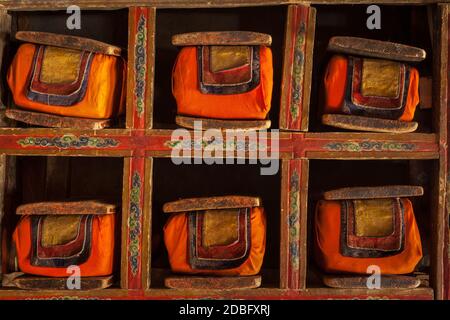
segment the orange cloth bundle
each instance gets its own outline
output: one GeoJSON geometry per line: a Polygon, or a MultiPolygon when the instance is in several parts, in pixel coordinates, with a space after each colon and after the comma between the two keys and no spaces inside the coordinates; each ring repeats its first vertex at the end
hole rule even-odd
{"type": "MultiPolygon", "coordinates": [[[[8,71],[7,81],[12,93],[15,105],[23,109],[37,111],[56,115],[97,119],[108,119],[124,112],[125,101],[126,65],[123,57],[88,51],[64,48],[57,46],[40,44],[24,43],[19,48],[8,71]]],[[[66,36],[56,35],[62,38],[66,36]]]]}
{"type": "Polygon", "coordinates": [[[420,235],[415,219],[412,204],[408,198],[386,198],[384,199],[343,200],[322,200],[317,203],[315,218],[315,259],[318,265],[325,271],[329,273],[351,273],[364,274],[368,273],[367,268],[372,265],[378,266],[382,274],[405,274],[413,272],[417,264],[422,259],[422,251],[420,235]]]}
{"type": "Polygon", "coordinates": [[[79,208],[73,206],[73,212],[68,212],[67,208],[58,213],[57,208],[63,206],[71,206],[71,204],[62,202],[56,204],[40,203],[24,205],[18,208],[17,212],[22,216],[13,234],[13,239],[15,243],[19,267],[20,271],[28,274],[52,277],[67,277],[71,275],[67,271],[67,267],[74,265],[78,266],[82,277],[102,276],[111,275],[113,270],[114,240],[114,227],[115,221],[113,213],[97,214],[82,214],[83,207],[89,211],[89,203],[77,205],[79,208]],[[76,214],[78,209],[81,214],[76,214]]]}
{"type": "MultiPolygon", "coordinates": [[[[173,71],[172,80],[173,84],[172,91],[177,103],[178,114],[208,118],[229,119],[265,119],[270,109],[273,84],[273,77],[272,54],[269,47],[262,45],[241,45],[237,42],[232,45],[225,45],[220,41],[214,41],[210,39],[223,35],[219,32],[197,45],[185,44],[178,56],[173,71]]],[[[202,32],[198,37],[203,40],[202,32]]]]}
{"type": "Polygon", "coordinates": [[[258,274],[261,268],[265,251],[266,231],[266,221],[263,207],[253,207],[251,208],[213,209],[176,213],[169,218],[164,228],[164,240],[168,252],[170,265],[173,272],[219,276],[248,276],[258,274]]]}
{"type": "Polygon", "coordinates": [[[324,113],[339,113],[405,121],[413,121],[415,110],[419,102],[419,74],[417,69],[400,62],[378,59],[361,58],[350,56],[334,55],[329,62],[324,79],[325,96],[324,113]]]}

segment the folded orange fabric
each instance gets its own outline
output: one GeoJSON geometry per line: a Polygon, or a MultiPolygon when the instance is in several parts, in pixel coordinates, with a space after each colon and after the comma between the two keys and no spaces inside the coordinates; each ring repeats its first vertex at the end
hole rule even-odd
{"type": "Polygon", "coordinates": [[[114,214],[99,215],[23,216],[20,220],[13,234],[13,238],[16,247],[19,269],[23,272],[28,274],[52,277],[68,277],[67,269],[68,265],[77,265],[80,269],[80,273],[82,277],[111,275],[113,270],[114,240],[114,214]]]}
{"type": "Polygon", "coordinates": [[[8,71],[7,81],[12,93],[15,105],[24,109],[65,116],[99,119],[107,119],[119,114],[123,113],[125,104],[126,63],[122,58],[98,53],[91,53],[25,43],[20,46],[8,71]],[[61,69],[63,65],[67,70],[61,69]]]}
{"type": "MultiPolygon", "coordinates": [[[[236,68],[215,73],[210,71],[209,78],[205,77],[200,78],[199,71],[198,52],[199,48],[193,46],[182,48],[177,58],[173,72],[173,86],[172,91],[177,103],[178,114],[209,118],[232,119],[265,119],[270,109],[273,83],[273,77],[272,54],[270,48],[263,46],[259,46],[253,47],[259,51],[259,83],[253,88],[247,91],[240,93],[203,93],[200,89],[201,81],[223,81],[230,80],[229,73],[234,72],[233,79],[242,79],[246,74],[239,73],[247,70],[236,68]]],[[[212,92],[218,92],[220,89],[215,90],[211,89],[212,92]]],[[[252,81],[254,81],[255,75],[253,75],[252,81]]]]}
{"type": "Polygon", "coordinates": [[[412,121],[416,108],[419,103],[419,75],[418,70],[405,64],[378,59],[370,59],[350,57],[335,55],[330,59],[325,73],[324,82],[325,95],[324,108],[324,113],[342,113],[368,116],[405,121],[412,121]],[[364,93],[364,87],[371,87],[371,93],[364,93]],[[390,77],[385,74],[381,68],[388,70],[390,77]],[[386,78],[377,77],[377,70],[379,74],[384,74],[386,78]],[[395,93],[391,92],[393,86],[397,89],[395,93]],[[385,84],[392,81],[392,87],[385,84]],[[386,96],[381,93],[385,92],[386,96]],[[377,92],[376,96],[373,92],[377,92]]]}
{"type": "MultiPolygon", "coordinates": [[[[238,276],[254,275],[258,274],[261,268],[265,251],[266,233],[266,221],[263,207],[250,208],[250,238],[245,241],[240,237],[235,242],[219,245],[208,245],[207,235],[205,235],[207,224],[203,221],[203,230],[194,235],[196,240],[201,242],[195,248],[199,251],[204,250],[206,253],[197,252],[196,263],[203,260],[207,265],[210,258],[215,261],[211,265],[221,264],[219,268],[205,266],[201,267],[196,267],[192,265],[193,257],[192,248],[190,244],[192,240],[189,228],[190,220],[189,213],[185,213],[175,214],[170,217],[164,227],[164,240],[168,253],[170,265],[173,272],[182,273],[221,276],[238,276]],[[227,268],[227,264],[244,257],[238,265],[227,268]],[[235,249],[242,245],[249,245],[248,248],[235,249]],[[203,236],[203,241],[196,238],[203,236]],[[199,257],[201,254],[205,254],[203,258],[199,257]],[[236,253],[245,253],[241,255],[236,253]]],[[[221,227],[216,225],[213,232],[217,235],[220,231],[221,227]]],[[[234,232],[230,229],[225,236],[228,236],[234,232]]],[[[198,213],[199,216],[204,213],[198,213]]],[[[241,228],[239,232],[243,231],[241,228]]]]}
{"type": "MultiPolygon", "coordinates": [[[[373,265],[379,266],[382,274],[405,274],[413,272],[417,264],[422,259],[422,249],[419,231],[415,219],[412,205],[409,199],[401,198],[399,204],[403,209],[403,219],[393,223],[400,228],[403,224],[405,230],[397,229],[391,225],[393,232],[388,234],[384,237],[364,237],[360,235],[354,235],[359,231],[355,227],[345,230],[341,222],[345,221],[342,216],[344,207],[342,201],[319,201],[316,207],[315,222],[315,259],[318,265],[325,271],[331,273],[349,273],[366,274],[368,266],[373,265]]],[[[379,233],[381,223],[393,224],[391,220],[379,217],[362,226],[370,229],[379,233]]],[[[352,225],[354,222],[347,220],[346,226],[352,225]]],[[[368,214],[367,208],[361,215],[368,214]]]]}

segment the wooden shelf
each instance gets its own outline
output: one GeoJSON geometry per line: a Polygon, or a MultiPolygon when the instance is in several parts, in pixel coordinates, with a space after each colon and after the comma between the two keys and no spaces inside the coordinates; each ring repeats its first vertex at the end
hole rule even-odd
{"type": "MultiPolygon", "coordinates": [[[[450,291],[448,263],[448,213],[445,206],[447,187],[447,86],[449,5],[436,5],[436,0],[340,0],[285,1],[269,0],[149,0],[131,1],[75,0],[71,3],[90,10],[83,29],[74,33],[109,42],[127,49],[128,63],[126,121],[116,127],[100,130],[58,129],[31,127],[0,127],[0,183],[4,188],[0,192],[1,197],[15,197],[19,192],[7,184],[16,160],[41,155],[48,164],[67,157],[115,157],[124,162],[117,173],[122,179],[122,205],[120,237],[117,246],[118,260],[114,287],[96,291],[30,291],[0,288],[0,299],[179,299],[184,298],[207,299],[408,299],[445,299],[450,291]],[[163,288],[163,277],[169,273],[167,259],[154,263],[155,255],[163,246],[157,228],[161,229],[164,222],[160,202],[181,197],[196,190],[194,185],[187,191],[180,186],[174,187],[176,194],[169,194],[162,181],[175,171],[184,176],[208,176],[201,170],[170,170],[169,159],[177,142],[171,139],[175,127],[175,105],[170,92],[170,74],[177,49],[170,45],[170,34],[201,29],[240,28],[243,24],[253,31],[270,32],[272,27],[275,73],[273,106],[269,117],[273,128],[280,128],[279,136],[280,172],[275,178],[257,179],[249,166],[236,176],[247,177],[250,191],[263,194],[269,200],[270,220],[277,232],[271,231],[270,258],[263,266],[261,288],[248,290],[180,290],[163,288]],[[320,192],[310,180],[318,178],[316,163],[322,161],[338,162],[367,161],[381,161],[387,165],[400,163],[411,167],[413,176],[418,163],[430,179],[431,188],[425,189],[427,211],[420,214],[422,227],[429,228],[428,239],[430,287],[398,290],[390,289],[372,290],[311,287],[308,278],[311,269],[308,245],[312,238],[308,236],[311,210],[315,204],[313,195],[320,192]],[[404,5],[412,12],[422,14],[428,10],[435,29],[431,40],[428,27],[424,27],[432,49],[426,63],[427,71],[433,75],[433,108],[420,111],[424,123],[416,133],[400,134],[339,131],[318,125],[317,105],[319,70],[313,69],[323,64],[320,52],[328,36],[319,29],[322,18],[333,11],[358,10],[374,3],[392,5],[398,10],[404,5]],[[307,86],[298,105],[299,119],[291,122],[290,114],[294,59],[294,50],[312,58],[302,60],[301,71],[307,86]],[[143,110],[137,107],[134,90],[137,71],[135,54],[138,50],[143,53],[146,66],[143,110]],[[143,32],[147,40],[142,46],[136,42],[139,18],[145,20],[143,32]],[[193,17],[183,15],[188,7],[198,24],[185,23],[173,26],[173,16],[187,21],[193,17]],[[298,37],[306,37],[304,47],[296,47],[298,37]],[[111,33],[108,21],[119,21],[111,33]],[[271,17],[275,17],[273,27],[264,23],[271,17]],[[104,22],[101,27],[94,28],[98,19],[104,22]],[[338,8],[338,4],[355,4],[338,8]],[[217,21],[218,25],[211,26],[211,21],[217,21]]],[[[35,31],[65,32],[66,3],[46,0],[5,0],[0,5],[0,31],[6,34],[31,28],[43,28],[35,31]]],[[[217,176],[233,179],[233,170],[216,167],[217,176]]],[[[222,191],[218,186],[198,188],[206,193],[210,189],[222,191]]],[[[5,45],[5,40],[0,38],[0,59],[5,45]]],[[[338,31],[353,32],[348,24],[338,31]]],[[[16,43],[12,42],[10,56],[14,53],[16,43]]],[[[4,216],[13,215],[6,206],[4,216]]],[[[396,34],[394,38],[407,36],[396,34]]],[[[246,191],[243,184],[239,190],[246,191]]]]}

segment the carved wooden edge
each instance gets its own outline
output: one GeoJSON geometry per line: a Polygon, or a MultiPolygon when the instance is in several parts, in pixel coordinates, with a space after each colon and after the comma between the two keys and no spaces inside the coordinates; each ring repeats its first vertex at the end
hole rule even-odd
{"type": "Polygon", "coordinates": [[[55,128],[67,128],[88,129],[97,130],[106,128],[112,126],[114,120],[110,119],[92,119],[72,117],[55,115],[37,112],[26,111],[24,110],[14,109],[8,108],[5,114],[7,118],[23,122],[32,125],[55,128]]]}
{"type": "Polygon", "coordinates": [[[256,32],[240,31],[221,31],[219,32],[195,32],[179,34],[172,36],[172,44],[176,46],[185,46],[208,45],[261,45],[270,46],[272,42],[272,38],[271,35],[256,32]]]}
{"type": "Polygon", "coordinates": [[[343,188],[327,191],[323,193],[324,200],[334,200],[357,199],[366,199],[389,198],[407,197],[418,196],[422,196],[424,192],[423,188],[420,186],[398,185],[391,186],[365,187],[353,187],[343,188]]]}
{"type": "Polygon", "coordinates": [[[87,38],[75,36],[58,34],[45,32],[25,31],[20,31],[15,34],[15,38],[22,41],[46,45],[55,46],[71,49],[94,52],[108,55],[119,56],[121,55],[121,48],[116,46],[99,41],[87,38]]]}
{"type": "Polygon", "coordinates": [[[326,114],[322,115],[322,124],[339,128],[352,130],[387,133],[410,133],[415,131],[418,126],[418,122],[407,122],[403,121],[386,119],[365,117],[365,116],[346,115],[336,114],[326,114]]]}
{"type": "Polygon", "coordinates": [[[216,289],[227,290],[246,289],[250,289],[257,288],[261,286],[261,278],[260,274],[255,276],[245,276],[225,277],[181,276],[171,276],[165,278],[165,286],[172,289],[216,289]]]}
{"type": "Polygon", "coordinates": [[[262,205],[262,201],[259,197],[237,196],[219,196],[217,197],[213,197],[191,198],[183,199],[171,202],[165,203],[163,207],[163,212],[167,213],[180,212],[203,210],[218,209],[240,208],[253,207],[258,207],[262,205]]]}
{"type": "Polygon", "coordinates": [[[94,200],[90,200],[88,201],[79,201],[43,202],[24,204],[19,206],[16,211],[16,214],[21,215],[86,215],[91,214],[95,215],[112,214],[116,213],[116,205],[94,200]]]}
{"type": "MultiPolygon", "coordinates": [[[[349,289],[368,289],[368,282],[369,276],[359,275],[361,276],[345,275],[323,275],[322,277],[323,283],[327,286],[332,288],[349,289]]],[[[417,288],[421,285],[421,280],[413,276],[393,275],[381,275],[380,280],[380,289],[392,288],[397,289],[410,289],[417,288]]]]}
{"type": "Polygon", "coordinates": [[[211,119],[191,117],[181,116],[176,116],[175,120],[177,125],[187,128],[192,129],[196,129],[195,122],[200,122],[202,130],[214,129],[223,130],[243,130],[247,131],[254,130],[261,130],[270,128],[271,124],[271,120],[231,120],[211,119]]]}
{"type": "MultiPolygon", "coordinates": [[[[67,283],[68,277],[46,277],[26,275],[20,272],[11,274],[5,275],[5,279],[3,279],[2,286],[5,287],[15,287],[27,290],[68,290],[67,283]]],[[[113,275],[109,276],[87,277],[80,277],[80,289],[71,289],[76,291],[81,290],[98,290],[110,287],[113,283],[113,275]]]]}
{"type": "Polygon", "coordinates": [[[420,62],[426,58],[426,53],[423,49],[411,46],[385,41],[354,37],[340,36],[330,38],[327,50],[342,53],[348,54],[361,55],[370,57],[409,62],[420,62]]]}

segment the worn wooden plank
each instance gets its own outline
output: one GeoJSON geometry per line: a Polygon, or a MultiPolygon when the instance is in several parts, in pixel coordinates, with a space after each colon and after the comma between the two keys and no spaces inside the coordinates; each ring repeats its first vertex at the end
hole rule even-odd
{"type": "Polygon", "coordinates": [[[410,62],[420,62],[426,58],[426,53],[424,49],[391,42],[355,37],[337,36],[331,38],[328,44],[328,50],[331,51],[341,53],[386,59],[410,62]]]}
{"type": "MultiPolygon", "coordinates": [[[[325,285],[332,288],[351,289],[369,289],[368,284],[369,276],[336,275],[324,275],[322,279],[325,285]]],[[[380,278],[380,289],[385,289],[389,288],[396,289],[411,289],[419,287],[421,283],[421,280],[415,277],[408,276],[388,275],[382,275],[380,278]]]]}
{"type": "Polygon", "coordinates": [[[185,46],[208,45],[259,45],[270,46],[272,42],[272,38],[270,35],[256,32],[240,31],[223,31],[219,32],[195,32],[172,35],[172,44],[176,46],[185,46]]]}
{"type": "Polygon", "coordinates": [[[327,191],[323,193],[324,200],[334,200],[357,199],[367,199],[386,198],[407,197],[418,196],[422,196],[424,192],[423,188],[420,186],[395,185],[395,186],[364,187],[355,187],[343,188],[327,191]]]}
{"type": "Polygon", "coordinates": [[[129,9],[128,26],[128,61],[127,86],[126,109],[126,124],[127,128],[140,129],[152,128],[152,120],[151,116],[153,112],[154,61],[155,49],[154,45],[155,25],[155,8],[151,7],[138,7],[134,6],[129,9]]]}
{"type": "Polygon", "coordinates": [[[4,253],[2,252],[4,247],[3,244],[3,230],[4,226],[3,223],[5,212],[5,197],[7,185],[7,180],[6,182],[7,174],[6,170],[7,164],[7,157],[5,154],[1,154],[0,157],[0,246],[1,244],[0,251],[0,282],[1,284],[3,273],[3,257],[4,253]]]}
{"type": "Polygon", "coordinates": [[[252,197],[231,195],[229,196],[208,197],[198,198],[191,198],[183,199],[171,202],[165,203],[163,207],[163,212],[168,213],[181,212],[202,210],[221,209],[235,208],[258,207],[262,205],[261,199],[257,197],[252,197]]]}
{"type": "MultiPolygon", "coordinates": [[[[8,50],[7,49],[9,43],[11,30],[11,17],[5,9],[0,9],[0,64],[2,64],[0,70],[5,73],[7,69],[6,63],[7,59],[6,58],[8,50]]],[[[7,85],[5,79],[0,80],[0,109],[3,109],[7,102],[7,91],[8,93],[7,85]]],[[[3,121],[3,114],[0,121],[3,121]]]]}
{"type": "Polygon", "coordinates": [[[79,215],[92,214],[96,215],[107,214],[114,214],[116,211],[116,205],[94,200],[90,200],[88,201],[70,201],[52,202],[54,201],[32,203],[20,205],[17,209],[16,214],[21,215],[79,215]]]}
{"type": "Polygon", "coordinates": [[[143,213],[146,197],[144,188],[145,184],[145,157],[130,157],[129,164],[129,173],[128,177],[124,177],[124,185],[129,186],[124,190],[128,191],[128,202],[122,205],[128,209],[124,212],[125,218],[122,232],[126,238],[125,247],[127,251],[126,282],[127,288],[132,290],[143,289],[143,268],[145,264],[143,260],[143,227],[144,213],[143,213]]]}
{"type": "Polygon", "coordinates": [[[446,243],[448,228],[448,214],[445,210],[446,186],[446,181],[448,178],[448,130],[449,126],[448,121],[448,78],[449,40],[448,36],[450,27],[448,19],[449,13],[449,9],[448,5],[439,5],[436,14],[435,34],[433,46],[434,50],[433,65],[433,130],[439,133],[439,138],[440,154],[439,161],[433,163],[432,176],[431,222],[430,275],[430,284],[434,288],[436,299],[441,300],[445,298],[445,285],[449,284],[445,282],[446,276],[448,280],[446,261],[448,243],[446,243]]]}
{"type": "MultiPolygon", "coordinates": [[[[21,289],[30,290],[68,290],[68,278],[64,277],[54,277],[41,277],[35,276],[23,275],[16,278],[10,279],[6,279],[9,281],[3,281],[3,287],[16,287],[21,289]]],[[[80,277],[80,289],[71,289],[75,291],[84,290],[95,290],[104,289],[110,287],[113,283],[113,276],[103,276],[99,277],[80,277]]]]}
{"type": "Polygon", "coordinates": [[[414,132],[418,127],[418,122],[407,122],[403,121],[386,119],[365,117],[364,116],[333,114],[325,114],[321,116],[323,124],[339,128],[353,130],[386,133],[407,133],[414,132]]]}
{"type": "Polygon", "coordinates": [[[165,278],[165,286],[172,289],[205,289],[212,290],[216,289],[225,290],[229,290],[250,289],[257,288],[261,286],[261,276],[257,275],[258,276],[248,276],[226,277],[209,277],[187,276],[173,276],[165,278]]]}
{"type": "Polygon", "coordinates": [[[9,108],[6,111],[5,115],[10,119],[26,123],[32,125],[55,128],[67,128],[88,129],[97,130],[106,128],[111,127],[114,122],[114,119],[93,119],[72,117],[55,115],[37,112],[9,108]]]}
{"type": "Polygon", "coordinates": [[[307,258],[307,245],[306,240],[307,234],[307,203],[308,195],[309,163],[307,159],[295,159],[293,160],[283,160],[282,164],[281,199],[281,233],[280,254],[280,287],[286,289],[292,289],[297,290],[306,288],[307,258]]]}
{"type": "Polygon", "coordinates": [[[202,130],[214,129],[223,130],[261,130],[270,128],[271,124],[271,120],[229,120],[211,119],[201,118],[182,116],[176,116],[175,120],[178,125],[187,128],[192,129],[196,129],[196,123],[201,125],[202,130]]]}
{"type": "Polygon", "coordinates": [[[302,131],[307,131],[309,118],[309,110],[313,57],[313,53],[315,30],[315,23],[316,9],[305,5],[290,5],[288,9],[285,34],[283,62],[283,73],[281,88],[280,113],[280,128],[284,129],[302,131]]]}
{"type": "Polygon", "coordinates": [[[123,178],[122,182],[123,186],[122,191],[122,212],[121,231],[120,264],[120,285],[121,289],[128,289],[128,224],[129,208],[130,196],[130,184],[131,160],[130,156],[123,159],[124,161],[123,178]]]}
{"type": "Polygon", "coordinates": [[[87,38],[68,35],[64,35],[46,32],[24,31],[20,31],[15,34],[15,38],[22,41],[46,45],[55,46],[71,49],[86,51],[90,51],[109,55],[120,56],[121,54],[121,48],[99,41],[87,38]]]}

